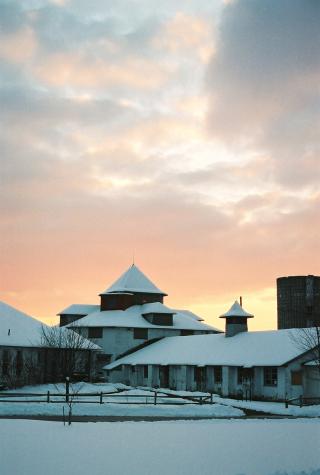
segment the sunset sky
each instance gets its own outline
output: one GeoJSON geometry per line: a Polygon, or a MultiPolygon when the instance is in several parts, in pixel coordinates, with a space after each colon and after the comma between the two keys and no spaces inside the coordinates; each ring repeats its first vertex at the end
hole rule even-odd
{"type": "Polygon", "coordinates": [[[98,295],[134,262],[167,294],[166,305],[194,310],[215,326],[224,327],[216,317],[227,309],[242,294],[245,308],[257,316],[249,323],[251,330],[276,328],[276,277],[287,275],[320,274],[320,53],[320,2],[316,0],[114,0],[0,1],[0,58],[1,300],[47,322],[53,322],[56,313],[71,303],[98,303],[98,295]]]}

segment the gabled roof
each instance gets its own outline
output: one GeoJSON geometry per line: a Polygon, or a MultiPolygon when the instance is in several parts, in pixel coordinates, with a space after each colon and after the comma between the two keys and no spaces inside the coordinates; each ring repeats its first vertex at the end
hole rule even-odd
{"type": "Polygon", "coordinates": [[[234,303],[226,313],[222,314],[219,318],[238,317],[248,318],[252,318],[255,316],[245,311],[239,303],[240,302],[236,301],[234,303]]]}
{"type": "Polygon", "coordinates": [[[147,321],[143,316],[154,311],[154,304],[133,305],[125,310],[115,310],[99,311],[91,313],[87,316],[75,321],[66,327],[107,327],[146,328],[164,328],[168,329],[213,331],[217,332],[221,331],[196,319],[194,314],[190,315],[189,312],[185,312],[180,310],[172,310],[162,304],[157,302],[157,313],[166,313],[170,312],[173,316],[173,326],[163,325],[156,325],[147,321]]]}
{"type": "Polygon", "coordinates": [[[151,280],[133,263],[132,266],[124,273],[109,287],[105,291],[100,294],[101,295],[118,292],[130,292],[160,294],[165,296],[167,294],[155,286],[151,280]]]}
{"type": "Polygon", "coordinates": [[[119,359],[106,366],[105,369],[112,369],[119,365],[183,365],[206,366],[240,366],[244,367],[263,366],[281,366],[304,353],[297,345],[294,340],[294,336],[299,329],[249,332],[243,332],[227,339],[224,334],[219,334],[167,337],[129,355],[119,359]]]}
{"type": "Polygon", "coordinates": [[[61,315],[65,314],[72,315],[81,315],[85,316],[94,311],[98,311],[100,307],[100,305],[88,304],[73,304],[58,313],[57,315],[61,315]]]}

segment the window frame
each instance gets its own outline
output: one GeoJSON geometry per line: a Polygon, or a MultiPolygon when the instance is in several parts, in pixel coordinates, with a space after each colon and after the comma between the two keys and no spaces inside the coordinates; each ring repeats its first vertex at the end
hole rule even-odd
{"type": "Polygon", "coordinates": [[[264,367],[263,376],[263,378],[264,386],[271,387],[276,387],[278,384],[278,367],[272,366],[268,367],[264,367]]]}

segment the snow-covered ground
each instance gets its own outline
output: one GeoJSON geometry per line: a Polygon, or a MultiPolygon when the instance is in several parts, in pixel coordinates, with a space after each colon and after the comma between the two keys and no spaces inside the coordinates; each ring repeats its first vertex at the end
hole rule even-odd
{"type": "Polygon", "coordinates": [[[320,405],[306,406],[302,407],[290,405],[287,409],[283,402],[250,401],[244,401],[232,399],[222,398],[218,396],[213,396],[213,401],[217,403],[229,406],[245,409],[250,409],[255,411],[267,413],[275,415],[287,416],[304,417],[320,417],[320,405]]]}
{"type": "Polygon", "coordinates": [[[2,420],[0,424],[0,475],[88,475],[164,475],[258,475],[312,475],[320,475],[320,454],[319,450],[320,424],[318,419],[244,420],[240,419],[224,420],[197,421],[96,423],[74,423],[69,427],[57,422],[16,420],[2,420]]]}

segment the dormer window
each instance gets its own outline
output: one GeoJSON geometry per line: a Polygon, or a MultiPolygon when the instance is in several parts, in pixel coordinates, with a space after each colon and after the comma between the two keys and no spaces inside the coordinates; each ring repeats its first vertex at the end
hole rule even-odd
{"type": "Polygon", "coordinates": [[[143,314],[143,317],[150,323],[154,325],[165,326],[173,326],[173,314],[163,313],[149,313],[147,314],[143,314]]]}

